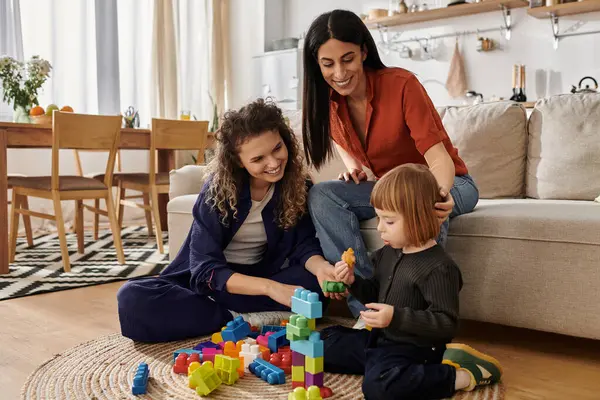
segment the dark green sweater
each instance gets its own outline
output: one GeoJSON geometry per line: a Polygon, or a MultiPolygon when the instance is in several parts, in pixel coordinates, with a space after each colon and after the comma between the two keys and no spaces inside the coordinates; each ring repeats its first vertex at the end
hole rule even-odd
{"type": "Polygon", "coordinates": [[[349,291],[364,304],[371,303],[385,303],[394,307],[394,314],[390,325],[382,330],[385,338],[397,342],[410,343],[421,346],[435,346],[450,342],[457,331],[459,316],[459,292],[462,287],[462,278],[460,270],[453,260],[447,255],[441,246],[437,245],[420,252],[405,254],[386,245],[372,254],[372,260],[374,267],[374,276],[369,279],[364,279],[356,275],[356,279],[349,291]]]}

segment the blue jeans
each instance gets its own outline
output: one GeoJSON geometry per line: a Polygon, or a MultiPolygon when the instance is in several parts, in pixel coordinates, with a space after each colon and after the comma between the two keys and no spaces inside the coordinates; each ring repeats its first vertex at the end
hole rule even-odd
{"type": "MultiPolygon", "coordinates": [[[[341,259],[341,255],[347,248],[352,247],[355,253],[356,261],[355,271],[359,276],[367,278],[372,276],[373,269],[368,252],[360,231],[360,222],[376,217],[374,209],[370,203],[370,198],[375,182],[371,181],[363,182],[357,185],[353,182],[335,181],[326,181],[314,185],[309,192],[308,207],[325,257],[330,263],[334,264],[341,259]]],[[[479,197],[479,192],[475,183],[469,175],[455,176],[454,184],[450,191],[454,199],[455,205],[448,219],[442,225],[437,240],[440,245],[445,247],[450,219],[462,214],[471,212],[477,204],[479,197]]],[[[357,317],[360,311],[366,309],[358,300],[350,296],[348,300],[348,305],[353,315],[357,317]]]]}

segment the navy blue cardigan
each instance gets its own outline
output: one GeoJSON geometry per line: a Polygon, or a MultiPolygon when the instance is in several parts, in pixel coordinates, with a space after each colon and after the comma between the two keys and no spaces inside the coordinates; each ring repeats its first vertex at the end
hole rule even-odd
{"type": "MultiPolygon", "coordinates": [[[[228,264],[222,252],[228,245],[248,215],[251,205],[250,185],[247,178],[240,190],[240,195],[237,206],[237,219],[229,211],[227,227],[222,224],[217,210],[206,204],[208,181],[204,185],[197,199],[193,209],[194,220],[185,242],[176,257],[162,273],[161,277],[172,279],[199,294],[205,294],[211,290],[226,291],[226,282],[235,271],[228,264]]],[[[258,276],[271,276],[281,269],[287,259],[290,267],[304,267],[307,260],[314,255],[323,255],[312,221],[308,212],[301,217],[296,226],[285,231],[276,224],[274,212],[280,195],[280,183],[276,183],[272,198],[263,209],[262,216],[268,241],[267,250],[260,265],[262,270],[256,272],[258,276]]]]}

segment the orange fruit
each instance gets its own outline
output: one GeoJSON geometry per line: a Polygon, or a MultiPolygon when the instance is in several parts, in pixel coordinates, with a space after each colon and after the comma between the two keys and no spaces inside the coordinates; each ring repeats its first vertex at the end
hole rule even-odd
{"type": "Polygon", "coordinates": [[[63,106],[60,110],[60,111],[65,112],[72,112],[74,111],[73,108],[67,105],[68,106],[63,106]]]}
{"type": "Polygon", "coordinates": [[[30,111],[30,115],[33,116],[37,116],[44,115],[45,111],[44,110],[41,106],[34,106],[30,111]]]}

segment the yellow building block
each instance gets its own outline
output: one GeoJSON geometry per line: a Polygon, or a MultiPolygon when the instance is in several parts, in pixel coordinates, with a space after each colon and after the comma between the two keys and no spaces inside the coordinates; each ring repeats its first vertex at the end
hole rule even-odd
{"type": "Polygon", "coordinates": [[[304,382],[305,380],[305,371],[304,367],[300,366],[292,366],[292,381],[297,382],[304,382]]]}
{"type": "Polygon", "coordinates": [[[313,374],[324,372],[324,358],[322,357],[313,358],[306,356],[305,359],[305,368],[306,372],[313,374]]]}
{"type": "Polygon", "coordinates": [[[238,358],[234,358],[227,356],[217,354],[215,358],[214,368],[217,374],[224,384],[230,385],[234,384],[239,378],[239,374],[237,370],[240,368],[240,361],[238,358]]]}
{"type": "Polygon", "coordinates": [[[312,331],[316,330],[316,319],[309,319],[308,322],[308,328],[312,331]]]}

